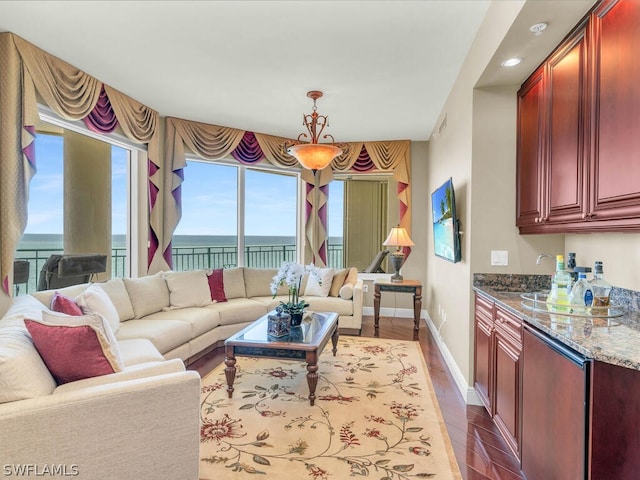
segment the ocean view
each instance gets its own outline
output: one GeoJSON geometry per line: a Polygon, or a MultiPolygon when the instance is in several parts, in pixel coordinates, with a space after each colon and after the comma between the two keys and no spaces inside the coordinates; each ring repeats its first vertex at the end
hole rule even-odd
{"type": "MultiPolygon", "coordinates": [[[[173,247],[234,246],[235,246],[237,237],[228,235],[175,235],[173,238],[173,247]]],[[[22,239],[18,247],[19,250],[62,250],[63,246],[63,234],[25,234],[22,239]]],[[[247,236],[245,246],[276,245],[291,245],[295,244],[295,237],[291,236],[247,236]]],[[[125,248],[125,235],[113,235],[112,248],[125,248]]],[[[330,237],[329,243],[333,245],[342,245],[342,237],[330,237]]]]}

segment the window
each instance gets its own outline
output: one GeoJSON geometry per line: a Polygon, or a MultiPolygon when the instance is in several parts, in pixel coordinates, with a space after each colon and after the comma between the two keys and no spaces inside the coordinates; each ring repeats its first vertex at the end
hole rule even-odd
{"type": "Polygon", "coordinates": [[[173,270],[184,271],[199,268],[223,268],[237,265],[238,197],[238,174],[237,167],[192,160],[188,160],[184,173],[184,180],[182,184],[182,216],[175,230],[172,242],[173,250],[173,270]]]}
{"type": "Polygon", "coordinates": [[[216,162],[188,159],[182,186],[182,217],[174,233],[173,244],[174,270],[187,270],[197,268],[228,268],[239,265],[256,268],[278,268],[283,261],[295,261],[298,257],[298,232],[299,226],[298,190],[299,178],[296,173],[273,169],[248,167],[216,162]]]}
{"type": "Polygon", "coordinates": [[[336,269],[345,266],[355,267],[360,271],[364,270],[384,247],[382,243],[389,231],[389,226],[397,222],[399,208],[397,198],[389,193],[395,186],[390,175],[359,174],[359,175],[337,177],[329,186],[328,226],[329,241],[328,264],[336,269]]]}
{"type": "Polygon", "coordinates": [[[130,222],[130,208],[131,204],[129,196],[129,177],[130,151],[118,146],[111,145],[111,224],[112,246],[112,277],[124,277],[130,275],[130,264],[128,260],[131,249],[129,240],[130,222]]]}
{"type": "Polygon", "coordinates": [[[28,222],[23,236],[19,244],[16,258],[29,261],[29,275],[27,283],[19,293],[35,292],[42,267],[50,255],[66,252],[75,253],[105,253],[112,270],[97,278],[103,280],[113,276],[129,276],[132,270],[131,263],[132,256],[131,239],[137,230],[132,224],[131,210],[136,205],[130,198],[134,189],[131,181],[132,151],[124,145],[111,145],[109,136],[97,136],[80,126],[59,121],[55,124],[42,123],[35,138],[35,146],[37,171],[30,183],[28,206],[28,222]]]}
{"type": "Polygon", "coordinates": [[[344,251],[343,247],[344,229],[344,181],[340,179],[336,179],[329,184],[328,212],[327,227],[328,242],[327,261],[328,267],[337,268],[343,268],[344,264],[344,251]]]}

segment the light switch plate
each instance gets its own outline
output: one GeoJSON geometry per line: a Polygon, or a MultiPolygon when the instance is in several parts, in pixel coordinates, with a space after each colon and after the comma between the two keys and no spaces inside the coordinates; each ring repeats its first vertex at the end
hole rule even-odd
{"type": "Polygon", "coordinates": [[[508,266],[508,251],[498,251],[492,250],[491,253],[491,265],[494,266],[508,266]]]}

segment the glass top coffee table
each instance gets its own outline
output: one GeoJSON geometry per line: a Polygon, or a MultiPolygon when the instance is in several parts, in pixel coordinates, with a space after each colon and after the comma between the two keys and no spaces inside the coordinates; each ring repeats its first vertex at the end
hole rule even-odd
{"type": "Polygon", "coordinates": [[[309,397],[310,405],[314,405],[316,396],[315,392],[318,379],[318,359],[329,339],[331,339],[333,348],[333,355],[336,356],[338,337],[338,313],[317,313],[313,312],[304,318],[300,327],[292,327],[290,335],[276,338],[267,335],[268,315],[264,316],[229,338],[225,342],[225,372],[228,396],[231,399],[234,389],[233,385],[236,373],[236,356],[264,357],[305,361],[307,365],[307,380],[309,388],[309,397]]]}

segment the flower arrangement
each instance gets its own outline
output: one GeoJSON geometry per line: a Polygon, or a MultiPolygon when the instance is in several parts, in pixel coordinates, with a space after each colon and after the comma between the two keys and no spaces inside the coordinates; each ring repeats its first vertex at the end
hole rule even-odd
{"type": "Polygon", "coordinates": [[[297,314],[302,314],[305,308],[309,306],[304,300],[300,298],[300,289],[303,276],[307,271],[314,275],[320,284],[321,282],[320,276],[316,267],[312,264],[306,266],[293,262],[284,262],[279,269],[277,274],[273,277],[270,288],[274,298],[276,297],[278,287],[284,284],[288,285],[288,302],[281,301],[280,304],[284,311],[292,315],[297,314]]]}

